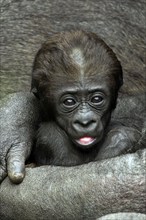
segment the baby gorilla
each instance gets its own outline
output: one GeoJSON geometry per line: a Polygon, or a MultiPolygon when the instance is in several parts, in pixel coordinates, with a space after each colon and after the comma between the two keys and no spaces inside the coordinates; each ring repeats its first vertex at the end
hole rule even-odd
{"type": "MultiPolygon", "coordinates": [[[[131,143],[124,127],[118,127],[112,136],[108,135],[109,128],[108,127],[112,112],[115,107],[119,88],[122,84],[122,69],[120,63],[113,52],[96,34],[78,30],[78,31],[63,32],[54,36],[49,38],[38,52],[35,58],[32,76],[32,91],[40,101],[41,109],[42,121],[38,130],[36,144],[33,150],[33,154],[35,161],[38,165],[48,164],[70,166],[89,162],[97,159],[116,156],[124,152],[127,147],[131,146],[131,143]],[[119,143],[122,140],[121,148],[119,143]]],[[[132,135],[130,132],[130,139],[134,141],[137,135],[132,129],[132,135]]]]}

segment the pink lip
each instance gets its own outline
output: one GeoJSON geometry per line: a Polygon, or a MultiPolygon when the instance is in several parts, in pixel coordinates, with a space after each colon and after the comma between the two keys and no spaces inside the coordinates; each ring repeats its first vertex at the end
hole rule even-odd
{"type": "Polygon", "coordinates": [[[95,140],[95,138],[91,137],[83,137],[78,140],[76,140],[78,144],[86,146],[92,144],[95,140]]]}

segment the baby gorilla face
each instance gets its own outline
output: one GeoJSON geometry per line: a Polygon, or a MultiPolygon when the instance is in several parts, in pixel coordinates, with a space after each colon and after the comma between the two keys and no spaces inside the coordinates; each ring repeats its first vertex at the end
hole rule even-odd
{"type": "Polygon", "coordinates": [[[47,116],[46,121],[52,120],[56,125],[64,131],[67,139],[79,148],[86,149],[91,148],[101,141],[103,137],[105,129],[109,122],[112,110],[115,108],[118,90],[122,83],[122,70],[120,64],[112,50],[99,38],[94,34],[81,31],[74,31],[70,32],[66,32],[51,38],[45,43],[39,51],[35,59],[32,80],[32,88],[36,90],[36,94],[40,101],[47,116]]]}
{"type": "Polygon", "coordinates": [[[56,117],[56,120],[58,124],[66,133],[69,139],[78,147],[85,149],[92,147],[102,139],[106,125],[107,125],[110,118],[111,111],[110,108],[110,90],[105,82],[101,86],[101,83],[97,82],[90,84],[87,78],[83,79],[82,77],[82,81],[76,82],[76,83],[70,80],[65,84],[66,86],[61,88],[60,86],[58,89],[58,93],[55,94],[53,100],[54,109],[56,117]]]}

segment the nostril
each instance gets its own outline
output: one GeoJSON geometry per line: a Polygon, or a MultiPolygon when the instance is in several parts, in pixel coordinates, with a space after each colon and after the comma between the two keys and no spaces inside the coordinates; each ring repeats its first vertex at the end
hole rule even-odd
{"type": "Polygon", "coordinates": [[[87,127],[91,125],[96,124],[96,121],[94,120],[78,120],[74,122],[75,126],[78,126],[87,127]]]}
{"type": "Polygon", "coordinates": [[[89,121],[85,121],[82,123],[84,127],[85,126],[89,126],[95,123],[95,121],[91,120],[89,121]]]}

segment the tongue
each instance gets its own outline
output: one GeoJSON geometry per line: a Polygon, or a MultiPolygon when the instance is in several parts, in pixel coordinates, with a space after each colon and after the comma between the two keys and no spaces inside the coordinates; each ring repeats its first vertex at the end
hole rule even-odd
{"type": "Polygon", "coordinates": [[[93,143],[94,138],[90,137],[83,137],[79,139],[79,142],[84,145],[87,145],[91,143],[92,141],[93,143]]]}

